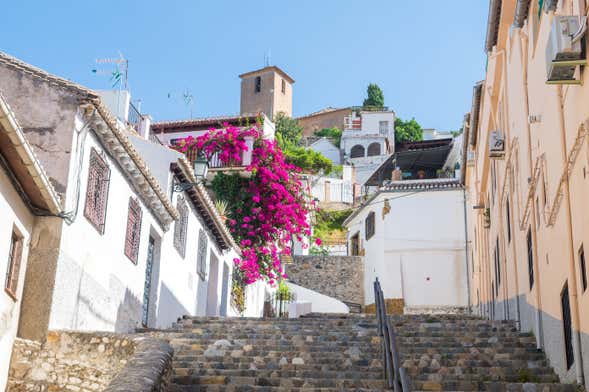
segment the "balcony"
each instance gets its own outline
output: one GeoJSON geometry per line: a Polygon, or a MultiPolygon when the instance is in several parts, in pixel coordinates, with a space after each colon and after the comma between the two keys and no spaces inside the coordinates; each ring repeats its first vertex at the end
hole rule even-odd
{"type": "MultiPolygon", "coordinates": [[[[212,179],[218,172],[236,172],[245,175],[249,174],[245,169],[252,163],[252,157],[254,141],[253,137],[246,137],[245,140],[249,150],[243,152],[240,160],[231,161],[229,162],[224,162],[219,158],[218,154],[214,154],[209,160],[209,172],[212,179]]],[[[188,161],[193,164],[198,155],[198,150],[194,149],[186,152],[185,154],[188,161]]]]}

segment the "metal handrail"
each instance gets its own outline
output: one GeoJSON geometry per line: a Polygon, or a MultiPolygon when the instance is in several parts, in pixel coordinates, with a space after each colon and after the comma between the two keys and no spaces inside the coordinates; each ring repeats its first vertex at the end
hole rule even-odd
{"type": "Polygon", "coordinates": [[[387,381],[388,387],[396,392],[410,392],[408,378],[405,370],[401,365],[400,357],[396,339],[396,333],[387,315],[383,292],[379,281],[377,277],[374,283],[375,304],[378,323],[378,332],[382,339],[383,347],[383,361],[385,377],[387,381]]]}

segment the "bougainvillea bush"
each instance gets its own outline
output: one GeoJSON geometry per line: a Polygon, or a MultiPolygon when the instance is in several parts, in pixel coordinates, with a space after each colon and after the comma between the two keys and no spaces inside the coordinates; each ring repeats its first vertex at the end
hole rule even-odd
{"type": "Polygon", "coordinates": [[[249,150],[245,139],[249,137],[254,139],[251,163],[244,169],[251,174],[247,179],[236,174],[230,175],[219,173],[212,182],[212,187],[216,197],[228,201],[230,212],[228,227],[242,250],[242,258],[234,260],[243,274],[245,283],[249,284],[265,278],[271,284],[285,276],[279,256],[291,254],[292,239],[300,241],[312,233],[307,219],[311,206],[300,177],[300,169],[286,162],[284,155],[276,142],[263,139],[257,127],[245,130],[225,124],[223,129],[212,129],[204,135],[195,138],[189,137],[181,141],[176,147],[179,151],[186,153],[193,149],[203,152],[208,160],[215,155],[225,164],[239,165],[244,151],[249,150]]]}

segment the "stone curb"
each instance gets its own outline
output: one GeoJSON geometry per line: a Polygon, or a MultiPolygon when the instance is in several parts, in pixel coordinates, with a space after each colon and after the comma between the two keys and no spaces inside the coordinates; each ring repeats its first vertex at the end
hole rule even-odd
{"type": "Polygon", "coordinates": [[[147,337],[142,337],[133,339],[136,345],[135,351],[132,357],[127,364],[112,380],[104,392],[161,392],[166,391],[169,385],[172,371],[172,366],[173,348],[165,341],[147,337]]]}

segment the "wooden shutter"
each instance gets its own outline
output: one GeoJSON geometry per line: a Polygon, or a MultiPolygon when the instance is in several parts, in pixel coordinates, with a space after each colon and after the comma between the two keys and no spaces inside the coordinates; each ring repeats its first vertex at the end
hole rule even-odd
{"type": "Polygon", "coordinates": [[[201,229],[199,231],[198,245],[197,266],[197,272],[203,281],[206,277],[206,261],[208,242],[205,231],[201,229]]]}
{"type": "Polygon", "coordinates": [[[125,248],[124,253],[133,263],[137,264],[138,253],[141,230],[142,211],[139,203],[135,198],[130,198],[125,243],[125,248]]]}
{"type": "Polygon", "coordinates": [[[84,212],[85,216],[100,233],[104,233],[107,203],[110,175],[110,170],[104,159],[92,148],[89,165],[88,179],[86,194],[86,200],[84,212]]]}
{"type": "Polygon", "coordinates": [[[182,257],[185,257],[186,247],[187,232],[188,220],[188,214],[189,210],[187,204],[183,199],[179,198],[177,203],[177,207],[180,217],[175,223],[174,232],[174,245],[175,247],[182,257]]]}
{"type": "Polygon", "coordinates": [[[22,238],[19,237],[17,233],[13,232],[12,235],[9,252],[8,269],[5,284],[5,288],[11,297],[16,300],[18,285],[20,270],[22,255],[22,238]]]}

